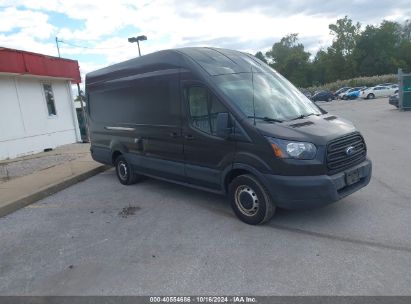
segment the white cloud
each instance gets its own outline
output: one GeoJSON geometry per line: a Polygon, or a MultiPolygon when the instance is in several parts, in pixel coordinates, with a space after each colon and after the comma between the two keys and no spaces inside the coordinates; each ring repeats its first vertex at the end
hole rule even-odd
{"type": "MultiPolygon", "coordinates": [[[[272,40],[263,47],[267,48],[279,37],[296,32],[300,33],[300,37],[307,36],[318,36],[320,41],[329,41],[328,24],[335,19],[323,18],[316,16],[306,16],[298,14],[290,17],[284,17],[272,18],[260,12],[255,11],[245,12],[218,12],[215,8],[199,7],[192,7],[189,12],[197,17],[179,15],[172,4],[165,1],[155,1],[138,7],[125,5],[111,4],[95,10],[86,21],[84,30],[71,30],[67,28],[61,29],[58,34],[61,39],[89,45],[90,41],[95,43],[92,47],[99,48],[114,48],[112,49],[66,49],[68,53],[75,54],[80,52],[106,55],[109,63],[119,61],[136,56],[137,52],[135,45],[129,45],[125,37],[114,37],[99,41],[99,37],[113,33],[118,29],[125,26],[135,26],[140,28],[141,32],[147,35],[149,40],[142,43],[141,47],[144,54],[162,49],[186,45],[204,45],[203,41],[211,40],[220,37],[228,37],[234,42],[241,41],[243,46],[241,50],[253,52],[258,51],[260,46],[254,46],[251,41],[267,40],[267,37],[272,37],[272,40]],[[122,46],[116,50],[115,46],[122,46]]],[[[230,46],[229,42],[224,44],[230,46]]]]}
{"type": "MultiPolygon", "coordinates": [[[[61,44],[63,54],[72,58],[82,55],[99,55],[105,58],[104,62],[89,60],[85,62],[80,61],[81,70],[83,74],[99,67],[128,59],[138,55],[137,46],[127,42],[127,37],[119,35],[119,31],[127,27],[135,27],[136,33],[148,35],[148,40],[141,43],[142,54],[147,54],[158,50],[182,46],[212,46],[234,48],[252,53],[260,50],[264,51],[283,36],[290,33],[299,33],[300,38],[311,53],[330,44],[332,38],[329,34],[328,25],[347,13],[346,3],[314,0],[304,2],[291,0],[286,5],[270,0],[262,0],[258,1],[244,0],[236,2],[224,1],[214,1],[136,0],[100,1],[84,0],[0,0],[0,32],[0,45],[52,55],[56,55],[54,40],[55,35],[64,41],[73,44],[91,47],[95,49],[82,48],[61,44]],[[79,22],[81,26],[72,29],[69,25],[59,28],[49,23],[48,14],[54,12],[63,13],[68,17],[79,22]],[[6,34],[14,30],[18,33],[6,34]]],[[[400,20],[406,18],[407,12],[391,9],[390,4],[374,3],[370,0],[358,0],[353,2],[350,11],[356,11],[356,6],[361,5],[377,10],[379,14],[372,14],[373,21],[377,15],[382,21],[385,12],[390,19],[400,20]]]]}
{"type": "Polygon", "coordinates": [[[0,46],[17,49],[25,50],[33,52],[40,53],[53,56],[57,56],[57,53],[55,44],[50,42],[39,42],[32,36],[27,33],[22,32],[12,35],[5,35],[0,33],[0,46]]]}
{"type": "Polygon", "coordinates": [[[278,37],[293,32],[299,32],[300,36],[324,35],[328,35],[327,24],[335,19],[321,18],[314,16],[295,15],[290,17],[284,16],[276,17],[270,16],[263,12],[256,10],[234,12],[230,11],[222,12],[212,7],[192,5],[184,2],[184,11],[180,10],[173,1],[162,0],[152,1],[137,1],[133,0],[111,1],[81,1],[77,0],[69,1],[62,0],[50,1],[19,0],[11,1],[6,0],[0,3],[4,5],[23,5],[29,9],[38,9],[63,13],[71,18],[84,21],[84,29],[74,30],[67,28],[58,29],[57,34],[62,40],[82,42],[99,42],[102,36],[115,35],[116,31],[126,26],[134,26],[149,37],[150,41],[144,42],[150,50],[159,49],[164,46],[172,47],[189,43],[195,36],[197,41],[202,41],[220,37],[230,37],[243,40],[246,46],[247,40],[256,40],[271,37],[278,37]],[[156,43],[159,47],[153,47],[156,43]],[[151,41],[158,42],[153,44],[151,41]]]}
{"type": "Polygon", "coordinates": [[[27,10],[19,10],[14,7],[8,7],[1,11],[0,9],[0,32],[9,32],[15,30],[19,32],[35,38],[43,39],[47,39],[51,35],[54,30],[54,26],[48,22],[48,15],[42,12],[38,12],[27,10]]]}

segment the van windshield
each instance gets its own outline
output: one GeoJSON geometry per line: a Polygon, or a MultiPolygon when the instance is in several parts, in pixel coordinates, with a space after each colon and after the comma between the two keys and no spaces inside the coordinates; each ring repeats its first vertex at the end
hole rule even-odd
{"type": "Polygon", "coordinates": [[[214,76],[218,87],[227,95],[246,116],[251,117],[264,117],[274,119],[280,121],[290,120],[311,115],[318,115],[322,114],[318,107],[287,80],[276,72],[271,73],[251,72],[249,73],[243,73],[222,75],[214,76]],[[253,93],[254,95],[254,103],[253,100],[253,93]]]}

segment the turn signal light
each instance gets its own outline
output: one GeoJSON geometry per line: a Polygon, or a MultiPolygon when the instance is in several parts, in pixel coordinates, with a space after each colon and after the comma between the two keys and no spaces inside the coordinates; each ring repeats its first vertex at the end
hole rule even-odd
{"type": "Polygon", "coordinates": [[[283,158],[284,158],[284,155],[280,148],[275,144],[273,143],[271,143],[272,148],[276,157],[283,158]]]}

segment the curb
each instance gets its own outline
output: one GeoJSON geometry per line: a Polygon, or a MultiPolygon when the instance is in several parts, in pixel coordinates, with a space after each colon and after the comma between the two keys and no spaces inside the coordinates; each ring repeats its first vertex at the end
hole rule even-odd
{"type": "Polygon", "coordinates": [[[0,208],[0,217],[7,215],[17,210],[25,207],[37,201],[47,197],[73,185],[77,183],[85,180],[89,178],[110,168],[109,166],[102,165],[88,171],[69,177],[59,182],[49,185],[38,190],[38,191],[10,202],[0,208]]]}

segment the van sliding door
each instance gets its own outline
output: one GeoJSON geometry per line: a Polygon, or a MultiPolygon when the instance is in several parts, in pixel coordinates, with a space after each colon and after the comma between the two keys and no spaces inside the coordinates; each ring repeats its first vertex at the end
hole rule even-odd
{"type": "Polygon", "coordinates": [[[181,133],[181,108],[179,94],[178,69],[172,70],[161,71],[153,76],[137,80],[136,86],[136,110],[134,114],[136,117],[136,133],[141,149],[141,154],[137,157],[135,165],[142,172],[150,175],[177,180],[184,181],[184,167],[183,144],[181,133]]]}

